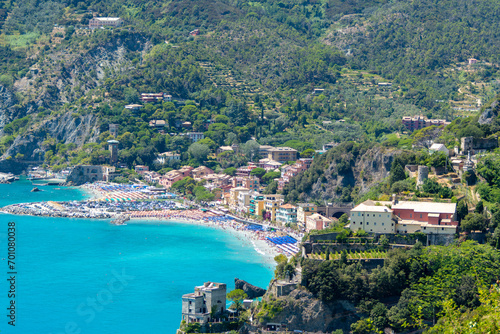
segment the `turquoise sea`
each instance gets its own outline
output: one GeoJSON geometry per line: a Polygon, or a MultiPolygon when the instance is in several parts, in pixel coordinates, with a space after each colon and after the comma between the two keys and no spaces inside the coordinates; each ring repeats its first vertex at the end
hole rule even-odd
{"type": "MultiPolygon", "coordinates": [[[[181,320],[181,296],[206,281],[226,282],[230,290],[234,288],[234,278],[238,277],[258,286],[266,288],[272,276],[271,264],[264,264],[264,259],[248,242],[239,240],[230,233],[208,227],[180,223],[136,222],[123,226],[110,225],[108,221],[19,216],[0,214],[0,311],[0,333],[54,333],[97,333],[101,334],[154,333],[174,334],[181,320]],[[8,222],[15,222],[16,235],[15,284],[15,298],[16,314],[15,327],[8,325],[9,288],[7,236],[8,222]]],[[[74,188],[41,187],[44,191],[31,194],[31,184],[24,180],[8,185],[0,184],[0,206],[21,202],[48,200],[78,200],[88,196],[74,188]]]]}

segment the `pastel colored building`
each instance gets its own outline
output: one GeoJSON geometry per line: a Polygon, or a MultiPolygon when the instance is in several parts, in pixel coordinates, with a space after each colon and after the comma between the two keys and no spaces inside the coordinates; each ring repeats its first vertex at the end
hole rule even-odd
{"type": "Polygon", "coordinates": [[[332,220],[326,217],[325,217],[318,213],[315,213],[310,215],[305,218],[306,220],[305,225],[307,233],[308,232],[312,230],[322,230],[328,227],[332,222],[332,220]]]}
{"type": "Polygon", "coordinates": [[[294,149],[289,147],[274,147],[276,148],[269,149],[268,152],[268,159],[283,163],[289,161],[293,161],[297,160],[297,150],[294,149]]]}
{"type": "Polygon", "coordinates": [[[284,204],[279,207],[276,214],[276,221],[280,222],[284,224],[290,223],[292,224],[297,223],[297,208],[294,206],[290,204],[284,204]]]}

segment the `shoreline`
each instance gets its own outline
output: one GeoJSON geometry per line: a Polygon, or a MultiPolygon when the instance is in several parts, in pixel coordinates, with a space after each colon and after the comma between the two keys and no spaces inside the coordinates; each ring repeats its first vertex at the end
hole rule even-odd
{"type": "Polygon", "coordinates": [[[224,231],[249,246],[264,259],[264,263],[269,266],[269,268],[274,270],[276,264],[273,257],[283,253],[278,252],[276,248],[270,245],[267,241],[260,238],[256,233],[246,229],[244,223],[219,224],[204,220],[199,220],[183,218],[167,218],[167,219],[156,217],[134,217],[129,220],[130,223],[135,224],[143,222],[148,223],[170,223],[175,224],[179,223],[184,224],[202,226],[224,231]]]}

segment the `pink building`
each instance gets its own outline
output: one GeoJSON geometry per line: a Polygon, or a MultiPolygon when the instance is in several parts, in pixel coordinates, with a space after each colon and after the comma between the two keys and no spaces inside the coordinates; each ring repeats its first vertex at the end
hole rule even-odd
{"type": "Polygon", "coordinates": [[[201,166],[197,168],[196,168],[191,171],[192,174],[194,179],[198,179],[202,178],[207,175],[214,174],[214,171],[209,168],[205,166],[201,166]]]}
{"type": "Polygon", "coordinates": [[[141,176],[145,172],[149,171],[149,167],[144,165],[136,165],[134,169],[136,173],[141,174],[141,176]]]}
{"type": "Polygon", "coordinates": [[[434,125],[437,126],[451,124],[445,120],[441,119],[427,119],[422,116],[416,116],[412,117],[406,116],[402,118],[402,122],[405,127],[410,131],[413,131],[417,130],[434,125]]]}
{"type": "Polygon", "coordinates": [[[411,201],[402,201],[392,205],[392,212],[398,219],[397,230],[404,233],[413,232],[413,228],[417,228],[424,233],[454,233],[458,225],[458,221],[456,221],[456,203],[415,202],[411,201]]]}

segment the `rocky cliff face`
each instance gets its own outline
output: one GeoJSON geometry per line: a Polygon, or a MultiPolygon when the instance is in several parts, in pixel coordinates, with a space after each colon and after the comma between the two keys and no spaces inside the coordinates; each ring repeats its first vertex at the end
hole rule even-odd
{"type": "Polygon", "coordinates": [[[478,121],[481,124],[489,124],[498,116],[500,109],[500,103],[497,99],[484,109],[479,118],[478,121]]]}
{"type": "MultiPolygon", "coordinates": [[[[279,301],[283,310],[273,318],[260,324],[261,327],[268,323],[286,323],[288,330],[301,330],[306,332],[323,333],[329,333],[337,329],[341,329],[347,332],[350,330],[350,324],[358,320],[355,307],[350,303],[346,301],[338,301],[331,304],[327,304],[316,298],[308,291],[303,286],[294,290],[288,295],[275,299],[270,292],[273,288],[271,287],[262,299],[267,301],[272,300],[279,301]]],[[[259,326],[254,326],[253,330],[257,329],[259,326]]]]}
{"type": "Polygon", "coordinates": [[[372,186],[388,176],[394,156],[400,154],[401,150],[390,149],[378,146],[376,146],[359,155],[355,155],[351,152],[344,152],[341,159],[332,159],[326,162],[324,172],[314,183],[310,193],[300,199],[306,199],[337,200],[342,198],[342,192],[344,187],[350,187],[355,193],[362,194],[369,190],[372,186]]]}
{"type": "MultiPolygon", "coordinates": [[[[76,101],[85,95],[81,108],[89,108],[93,103],[94,97],[87,94],[92,90],[102,86],[106,78],[121,74],[132,69],[133,65],[131,61],[126,55],[130,52],[144,52],[151,47],[149,40],[139,34],[125,33],[109,41],[88,49],[65,51],[55,51],[40,59],[37,64],[33,66],[36,70],[17,80],[11,89],[0,85],[0,138],[4,135],[2,130],[4,126],[14,120],[25,116],[37,114],[42,110],[48,115],[32,123],[27,130],[17,137],[12,144],[4,153],[1,158],[14,157],[19,153],[24,155],[24,160],[31,163],[43,161],[45,149],[40,143],[49,138],[53,138],[64,144],[73,143],[79,146],[89,142],[95,142],[99,134],[98,117],[92,114],[80,115],[74,110],[65,112],[54,117],[49,115],[53,111],[60,110],[63,104],[76,101]],[[17,96],[22,97],[22,101],[18,100],[17,96]]],[[[98,98],[102,99],[105,94],[101,93],[98,98]]],[[[6,165],[11,166],[12,162],[6,165]]]]}
{"type": "Polygon", "coordinates": [[[73,117],[72,112],[67,112],[61,116],[52,118],[33,128],[29,129],[27,133],[22,136],[17,136],[10,148],[4,153],[3,158],[9,157],[14,157],[19,153],[24,155],[24,160],[33,163],[42,162],[44,158],[45,150],[40,144],[47,138],[55,138],[57,142],[66,143],[73,143],[80,146],[88,142],[95,142],[99,134],[97,123],[98,119],[97,116],[90,114],[83,116],[73,117]]]}

